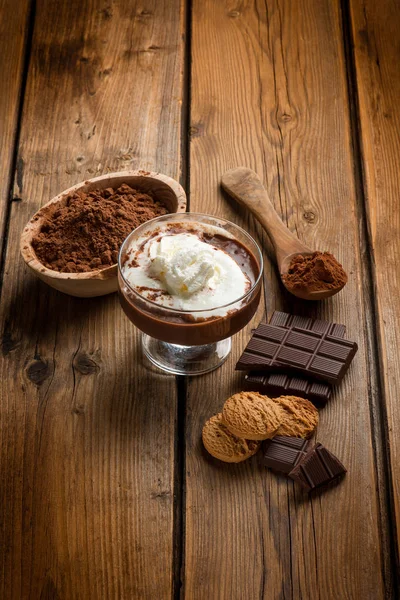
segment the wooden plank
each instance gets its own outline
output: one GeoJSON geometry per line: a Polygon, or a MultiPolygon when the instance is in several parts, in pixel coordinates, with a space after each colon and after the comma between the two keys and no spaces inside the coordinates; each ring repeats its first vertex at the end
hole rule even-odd
{"type": "Polygon", "coordinates": [[[24,53],[28,26],[29,8],[30,4],[29,0],[12,3],[7,0],[0,0],[0,56],[2,79],[2,92],[0,96],[0,145],[1,149],[0,172],[0,239],[3,239],[7,210],[8,198],[11,176],[11,168],[14,152],[21,87],[23,73],[24,53]]]}
{"type": "Polygon", "coordinates": [[[94,299],[76,299],[55,292],[28,274],[18,253],[19,236],[26,221],[38,207],[61,190],[92,175],[131,168],[158,170],[179,179],[181,170],[180,143],[183,55],[183,2],[176,0],[57,2],[40,0],[37,4],[32,53],[24,107],[18,160],[24,167],[23,180],[15,181],[21,201],[12,208],[2,301],[3,354],[1,360],[0,453],[0,597],[5,598],[171,598],[173,582],[174,444],[177,403],[175,381],[143,364],[137,332],[123,314],[116,295],[94,299]]]}
{"type": "Polygon", "coordinates": [[[400,242],[399,238],[400,220],[399,202],[400,188],[400,176],[398,166],[398,151],[400,140],[400,112],[399,108],[400,82],[398,77],[400,16],[398,6],[388,0],[383,0],[379,5],[369,0],[363,1],[353,0],[350,2],[353,34],[357,89],[359,104],[359,126],[361,138],[367,220],[372,261],[376,314],[376,326],[379,352],[385,427],[388,438],[387,448],[392,487],[392,499],[396,528],[393,532],[397,537],[397,561],[400,553],[400,435],[398,429],[400,418],[399,396],[400,392],[400,364],[398,356],[400,337],[398,322],[400,311],[400,275],[399,270],[400,242]]]}
{"type": "Polygon", "coordinates": [[[232,356],[216,373],[189,383],[187,413],[185,583],[186,598],[270,598],[384,598],[385,592],[383,565],[387,549],[381,540],[380,527],[388,527],[379,514],[369,406],[369,378],[364,321],[372,317],[364,313],[359,229],[356,206],[339,2],[323,3],[314,0],[223,3],[213,0],[194,0],[192,29],[191,182],[191,209],[227,217],[255,233],[255,225],[219,190],[220,175],[227,169],[244,164],[257,171],[264,180],[277,209],[292,230],[309,246],[332,251],[350,272],[349,282],[342,294],[321,304],[296,303],[277,283],[275,270],[266,254],[265,291],[267,314],[277,307],[319,316],[347,324],[348,338],[358,340],[359,350],[350,371],[329,406],[321,411],[317,438],[341,458],[350,471],[342,484],[311,500],[289,481],[263,469],[255,458],[240,465],[224,465],[208,458],[199,441],[204,420],[219,411],[225,398],[241,388],[241,377],[233,368],[257,318],[234,341],[232,356]]]}

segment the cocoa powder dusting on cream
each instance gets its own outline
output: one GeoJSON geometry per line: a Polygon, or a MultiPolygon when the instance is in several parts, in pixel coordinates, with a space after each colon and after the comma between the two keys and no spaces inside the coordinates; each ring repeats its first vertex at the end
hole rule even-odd
{"type": "Polygon", "coordinates": [[[285,285],[290,291],[305,290],[312,292],[336,289],[344,286],[348,280],[347,275],[342,266],[331,253],[325,252],[314,252],[313,254],[304,256],[300,254],[296,256],[291,260],[287,274],[283,275],[282,279],[285,285]]]}
{"type": "Polygon", "coordinates": [[[110,188],[88,192],[78,191],[65,198],[61,204],[52,205],[42,210],[43,223],[38,234],[32,239],[32,245],[38,258],[47,268],[61,272],[70,273],[87,272],[107,267],[116,263],[120,246],[129,233],[141,224],[155,217],[169,213],[167,208],[150,194],[143,193],[124,184],[117,189],[110,188]]]}

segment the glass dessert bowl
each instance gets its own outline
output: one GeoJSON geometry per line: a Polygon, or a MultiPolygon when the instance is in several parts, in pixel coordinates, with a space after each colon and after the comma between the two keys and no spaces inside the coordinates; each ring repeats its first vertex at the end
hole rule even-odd
{"type": "Polygon", "coordinates": [[[238,226],[224,219],[196,213],[162,215],[145,223],[132,231],[121,246],[118,263],[118,286],[121,305],[128,318],[142,331],[142,344],[145,355],[156,366],[167,372],[182,375],[194,375],[208,372],[218,367],[225,361],[231,350],[231,337],[243,328],[255,314],[260,300],[263,264],[261,251],[251,236],[238,226]]]}

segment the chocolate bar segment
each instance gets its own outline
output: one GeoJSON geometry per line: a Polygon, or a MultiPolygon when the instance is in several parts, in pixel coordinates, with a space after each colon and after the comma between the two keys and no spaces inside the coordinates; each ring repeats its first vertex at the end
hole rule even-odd
{"type": "Polygon", "coordinates": [[[298,328],[324,334],[325,333],[338,338],[344,338],[346,327],[345,325],[318,319],[313,319],[309,317],[294,315],[278,311],[275,310],[268,324],[288,328],[298,328]]]}
{"type": "Polygon", "coordinates": [[[291,395],[305,398],[309,400],[319,407],[325,406],[331,396],[332,390],[332,386],[327,383],[281,373],[274,373],[268,374],[256,372],[251,372],[245,375],[244,388],[249,391],[255,391],[273,397],[277,397],[283,395],[291,395]]]}
{"type": "Polygon", "coordinates": [[[278,326],[263,323],[258,326],[238,362],[236,366],[236,370],[242,370],[299,372],[303,375],[336,384],[340,382],[345,374],[357,350],[357,343],[333,336],[329,327],[322,331],[307,330],[296,327],[285,328],[278,326]]]}
{"type": "Polygon", "coordinates": [[[263,454],[263,464],[267,467],[286,474],[293,470],[293,469],[306,454],[311,442],[302,438],[289,437],[283,436],[276,436],[273,438],[265,441],[262,446],[263,454]]]}
{"type": "Polygon", "coordinates": [[[309,451],[305,455],[289,474],[289,477],[300,484],[305,490],[310,491],[332,482],[342,477],[347,471],[346,469],[336,456],[335,456],[320,443],[318,443],[309,451]]]}

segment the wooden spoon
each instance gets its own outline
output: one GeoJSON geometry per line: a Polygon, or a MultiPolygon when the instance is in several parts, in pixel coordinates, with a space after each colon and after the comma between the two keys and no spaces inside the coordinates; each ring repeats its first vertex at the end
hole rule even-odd
{"type": "MultiPolygon", "coordinates": [[[[287,273],[291,261],[294,256],[300,254],[304,256],[311,255],[313,251],[292,234],[282,221],[275,210],[261,181],[256,173],[249,168],[239,167],[228,171],[222,176],[221,183],[224,190],[254,215],[268,234],[273,244],[281,277],[287,273]]],[[[309,300],[318,300],[330,297],[337,293],[343,288],[344,284],[334,289],[320,291],[294,290],[288,289],[283,280],[283,283],[289,292],[302,299],[309,300]]]]}

